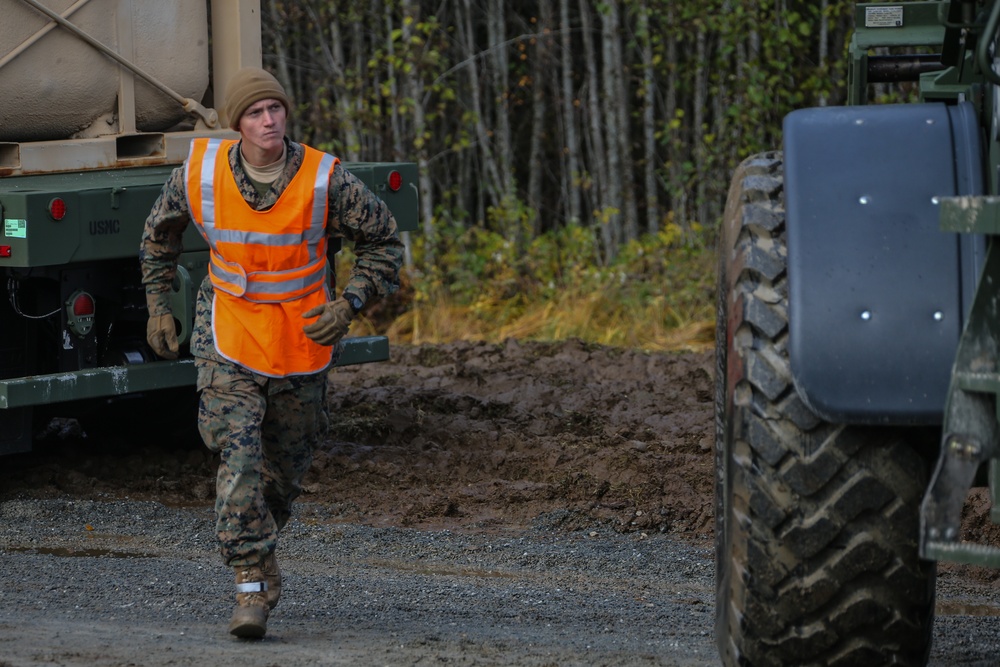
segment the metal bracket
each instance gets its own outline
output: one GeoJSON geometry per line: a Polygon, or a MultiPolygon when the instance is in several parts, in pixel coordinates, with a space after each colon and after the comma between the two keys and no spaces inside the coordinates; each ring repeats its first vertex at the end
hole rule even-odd
{"type": "MultiPolygon", "coordinates": [[[[956,354],[944,417],[942,445],[937,464],[921,507],[920,536],[920,554],[923,558],[995,567],[1000,566],[1000,548],[960,542],[961,514],[967,494],[981,465],[987,462],[994,466],[1000,450],[1000,425],[998,421],[997,396],[1000,392],[1000,353],[996,336],[1000,322],[997,287],[1000,282],[1000,246],[991,240],[982,274],[956,354]]],[[[968,227],[962,231],[980,231],[983,223],[992,224],[991,216],[977,216],[957,226],[968,227]]],[[[968,211],[979,208],[975,206],[959,206],[949,216],[954,222],[960,209],[968,211]]],[[[995,482],[995,475],[991,474],[991,487],[995,482]]],[[[965,204],[980,204],[970,200],[965,204]]]]}
{"type": "Polygon", "coordinates": [[[993,458],[997,452],[995,446],[985,446],[969,434],[952,434],[945,437],[938,464],[923,502],[921,514],[921,556],[926,559],[951,561],[983,566],[1000,567],[1000,549],[984,545],[960,542],[961,515],[967,493],[981,464],[993,458]]]}

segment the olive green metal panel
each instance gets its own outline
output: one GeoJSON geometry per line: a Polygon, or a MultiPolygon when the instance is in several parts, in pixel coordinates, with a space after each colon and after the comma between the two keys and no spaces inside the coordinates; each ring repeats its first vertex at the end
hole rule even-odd
{"type": "Polygon", "coordinates": [[[352,162],[344,164],[345,168],[360,179],[378,196],[386,202],[392,212],[400,231],[417,231],[419,226],[418,168],[415,163],[387,163],[352,162]],[[389,186],[389,175],[396,170],[402,178],[402,187],[397,191],[392,191],[389,186]]]}
{"type": "Polygon", "coordinates": [[[944,39],[944,21],[948,3],[935,0],[928,1],[891,3],[860,3],[855,6],[855,30],[852,40],[852,48],[863,50],[876,47],[912,46],[931,46],[940,45],[944,39]]]}
{"type": "MultiPolygon", "coordinates": [[[[39,267],[123,257],[137,256],[143,226],[151,208],[173,167],[154,167],[111,171],[100,171],[0,178],[0,205],[3,211],[3,226],[0,230],[0,243],[11,248],[9,257],[0,258],[0,267],[39,267]],[[57,222],[49,213],[49,204],[57,196],[66,203],[66,216],[57,222]]],[[[415,231],[418,227],[417,167],[412,163],[359,163],[344,164],[390,207],[401,231],[415,231]],[[395,171],[402,175],[402,187],[397,192],[389,188],[389,175],[395,171]]],[[[205,249],[205,244],[194,226],[189,226],[184,237],[185,251],[205,249]]]]}
{"type": "Polygon", "coordinates": [[[342,353],[335,366],[344,366],[389,360],[389,345],[388,338],[384,336],[367,336],[365,337],[355,337],[344,339],[342,353]]]}
{"type": "MultiPolygon", "coordinates": [[[[158,167],[115,171],[56,174],[0,179],[0,200],[3,204],[4,227],[0,240],[11,247],[10,257],[0,259],[0,267],[40,267],[124,257],[137,257],[144,222],[172,167],[158,167]],[[49,213],[50,202],[57,197],[65,201],[66,215],[62,220],[55,220],[49,213]]],[[[205,247],[196,230],[190,229],[185,238],[185,249],[193,250],[205,247]]]]}
{"type": "Polygon", "coordinates": [[[0,408],[14,408],[133,393],[195,384],[194,359],[186,359],[170,362],[156,362],[131,366],[110,367],[80,370],[76,372],[31,376],[0,381],[0,408]]]}
{"type": "MultiPolygon", "coordinates": [[[[195,384],[194,360],[190,358],[174,361],[161,361],[145,364],[87,369],[74,372],[32,376],[0,380],[0,410],[87,399],[115,396],[191,385],[195,384]]],[[[344,366],[389,360],[389,341],[385,336],[349,337],[343,341],[343,352],[336,365],[344,366]]]]}

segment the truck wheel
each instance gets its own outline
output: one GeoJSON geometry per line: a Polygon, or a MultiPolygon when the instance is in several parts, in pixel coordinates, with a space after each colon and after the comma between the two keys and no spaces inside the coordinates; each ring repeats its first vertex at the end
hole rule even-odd
{"type": "Polygon", "coordinates": [[[719,245],[716,400],[716,641],[724,665],[925,665],[929,653],[933,620],[935,565],[918,557],[919,508],[930,467],[922,452],[928,432],[898,428],[852,426],[825,422],[806,406],[793,385],[788,356],[786,253],[782,155],[774,151],[749,158],[736,171],[729,193],[719,245]]]}

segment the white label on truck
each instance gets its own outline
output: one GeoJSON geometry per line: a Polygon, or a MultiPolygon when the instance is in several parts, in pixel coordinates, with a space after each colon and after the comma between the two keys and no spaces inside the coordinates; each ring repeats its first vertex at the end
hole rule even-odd
{"type": "Polygon", "coordinates": [[[11,238],[26,238],[27,234],[26,230],[27,226],[27,221],[24,219],[4,219],[4,228],[5,236],[11,238]]]}
{"type": "Polygon", "coordinates": [[[865,8],[865,28],[903,27],[903,6],[869,6],[865,8]]]}

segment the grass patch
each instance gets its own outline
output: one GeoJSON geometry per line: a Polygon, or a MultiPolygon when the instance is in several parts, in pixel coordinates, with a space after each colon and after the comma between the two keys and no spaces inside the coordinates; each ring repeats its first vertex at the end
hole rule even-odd
{"type": "Polygon", "coordinates": [[[563,230],[538,238],[520,252],[494,235],[478,229],[428,270],[405,272],[402,290],[366,313],[352,327],[352,335],[386,334],[399,343],[443,343],[461,340],[498,343],[508,339],[551,341],[575,339],[598,345],[658,351],[707,350],[714,346],[715,288],[715,251],[697,236],[672,227],[624,247],[610,267],[597,266],[593,248],[580,239],[581,229],[563,230]]]}

